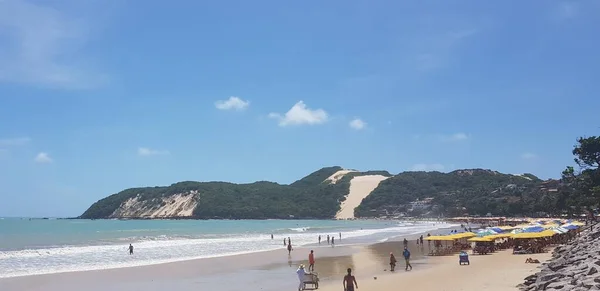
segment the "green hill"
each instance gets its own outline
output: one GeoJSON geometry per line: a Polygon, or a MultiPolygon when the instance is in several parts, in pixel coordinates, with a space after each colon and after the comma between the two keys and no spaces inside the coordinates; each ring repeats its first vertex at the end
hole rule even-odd
{"type": "Polygon", "coordinates": [[[470,170],[458,170],[450,173],[430,172],[404,172],[394,176],[386,171],[349,172],[333,183],[326,179],[343,169],[337,166],[320,169],[289,185],[285,185],[264,181],[247,184],[236,184],[224,182],[197,182],[189,181],[176,183],[169,186],[137,188],[128,189],[99,200],[83,213],[79,218],[176,218],[219,219],[316,218],[320,219],[333,218],[340,209],[340,202],[344,201],[349,192],[350,182],[355,176],[374,175],[382,175],[390,177],[382,182],[355,210],[355,217],[371,217],[409,208],[409,202],[430,198],[432,209],[428,210],[428,215],[460,215],[465,213],[483,215],[490,212],[496,215],[517,215],[549,210],[544,205],[551,203],[556,195],[551,189],[542,190],[544,181],[530,174],[520,176],[504,174],[489,170],[476,169],[470,170]]]}

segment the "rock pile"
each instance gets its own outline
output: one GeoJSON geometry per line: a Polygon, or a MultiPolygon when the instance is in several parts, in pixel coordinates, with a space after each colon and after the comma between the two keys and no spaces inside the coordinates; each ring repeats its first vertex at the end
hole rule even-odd
{"type": "Polygon", "coordinates": [[[577,291],[582,290],[600,290],[600,225],[596,224],[593,228],[593,232],[588,230],[581,233],[581,236],[564,245],[555,248],[552,259],[547,264],[543,264],[540,271],[533,275],[526,277],[524,283],[518,285],[519,289],[524,291],[545,290],[577,291]]]}

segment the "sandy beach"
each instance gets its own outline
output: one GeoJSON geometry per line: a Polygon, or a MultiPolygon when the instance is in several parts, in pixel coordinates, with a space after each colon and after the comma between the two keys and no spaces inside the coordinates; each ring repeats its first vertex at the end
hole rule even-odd
{"type": "MultiPolygon", "coordinates": [[[[459,266],[457,256],[437,257],[426,256],[428,249],[427,243],[423,246],[417,246],[415,242],[419,234],[409,236],[409,248],[412,254],[413,271],[405,272],[401,256],[402,244],[401,240],[381,243],[365,246],[349,246],[333,247],[326,245],[295,249],[289,258],[285,249],[250,254],[179,262],[139,267],[30,276],[0,279],[0,290],[62,291],[81,290],[91,291],[110,290],[136,290],[155,291],[168,289],[173,290],[215,290],[230,291],[247,289],[268,291],[295,290],[297,283],[295,272],[299,263],[307,264],[306,260],[310,249],[314,249],[316,256],[316,269],[321,279],[320,290],[342,290],[341,280],[347,268],[353,268],[361,290],[397,290],[398,286],[418,288],[422,290],[516,290],[516,285],[522,282],[523,278],[535,271],[538,265],[524,264],[525,256],[513,255],[508,250],[484,256],[470,255],[471,266],[459,266]],[[399,262],[396,273],[389,272],[388,257],[390,252],[394,252],[399,262]]],[[[542,261],[550,257],[550,253],[529,255],[542,261]]]]}

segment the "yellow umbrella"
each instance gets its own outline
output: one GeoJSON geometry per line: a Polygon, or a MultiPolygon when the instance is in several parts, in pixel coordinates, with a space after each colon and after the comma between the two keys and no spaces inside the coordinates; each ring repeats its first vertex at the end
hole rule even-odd
{"type": "Polygon", "coordinates": [[[477,236],[475,235],[477,234],[470,232],[467,232],[463,233],[459,233],[451,235],[448,236],[455,238],[453,239],[456,239],[469,238],[477,236]]]}
{"type": "Polygon", "coordinates": [[[494,239],[505,238],[511,237],[513,235],[509,233],[500,233],[502,234],[497,234],[493,235],[485,236],[486,237],[494,239]]]}
{"type": "Polygon", "coordinates": [[[552,230],[544,230],[544,231],[537,233],[539,238],[544,237],[550,237],[555,235],[556,233],[552,230]]]}
{"type": "Polygon", "coordinates": [[[537,238],[550,237],[556,234],[554,231],[550,230],[545,230],[545,231],[534,233],[522,233],[514,234],[511,236],[515,239],[530,239],[537,238]]]}
{"type": "Polygon", "coordinates": [[[472,242],[491,242],[495,240],[493,239],[488,236],[489,237],[473,237],[468,239],[467,241],[472,242]]]}
{"type": "Polygon", "coordinates": [[[444,236],[431,236],[426,238],[426,240],[443,241],[452,241],[456,238],[454,238],[450,235],[446,235],[444,236]]]}
{"type": "Polygon", "coordinates": [[[574,221],[570,224],[578,226],[584,226],[585,224],[585,223],[578,221],[574,221]]]}

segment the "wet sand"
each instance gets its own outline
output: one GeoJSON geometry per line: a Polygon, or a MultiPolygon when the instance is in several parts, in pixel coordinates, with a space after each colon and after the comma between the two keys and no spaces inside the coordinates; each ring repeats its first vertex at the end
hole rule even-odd
{"type": "MultiPolygon", "coordinates": [[[[138,267],[29,276],[0,279],[0,290],[5,291],[19,290],[38,291],[66,291],[143,290],[147,291],[170,290],[210,290],[229,291],[250,289],[269,291],[294,290],[297,286],[297,278],[295,272],[300,263],[307,265],[308,253],[314,248],[316,261],[315,271],[319,273],[323,287],[340,280],[348,267],[355,269],[357,277],[361,280],[387,274],[389,253],[393,250],[399,262],[398,269],[402,269],[401,253],[403,246],[401,241],[391,241],[367,246],[341,246],[331,247],[326,244],[304,248],[295,249],[289,257],[286,249],[248,254],[186,261],[138,267]]],[[[418,235],[408,236],[413,267],[420,270],[430,268],[429,259],[423,255],[427,253],[427,242],[423,248],[417,247],[415,242],[418,235]]],[[[435,234],[446,232],[449,230],[439,230],[435,234]]]]}

